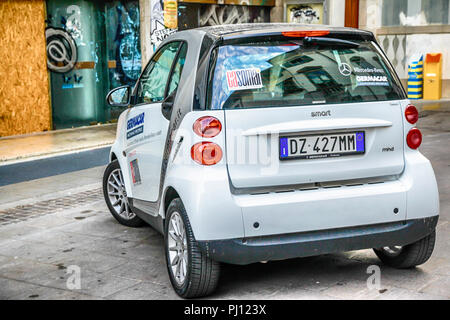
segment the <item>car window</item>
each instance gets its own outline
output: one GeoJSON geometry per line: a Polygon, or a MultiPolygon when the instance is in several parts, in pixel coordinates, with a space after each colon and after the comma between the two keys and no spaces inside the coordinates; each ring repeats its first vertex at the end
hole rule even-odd
{"type": "Polygon", "coordinates": [[[138,85],[138,89],[136,99],[136,104],[158,102],[164,100],[164,95],[172,64],[178,49],[180,42],[171,42],[160,49],[153,58],[142,75],[138,85]]]}
{"type": "Polygon", "coordinates": [[[178,86],[181,75],[185,62],[187,51],[187,47],[186,43],[183,43],[179,53],[177,59],[176,63],[174,67],[169,86],[168,95],[172,94],[177,88],[178,86]]]}
{"type": "Polygon", "coordinates": [[[333,104],[402,99],[403,93],[401,86],[393,75],[388,63],[380,52],[376,44],[369,41],[365,41],[358,43],[357,47],[348,48],[331,44],[321,45],[304,45],[300,42],[290,41],[267,41],[240,45],[226,45],[216,48],[214,65],[208,95],[208,104],[210,109],[225,109],[267,107],[295,106],[317,104],[333,104]]]}

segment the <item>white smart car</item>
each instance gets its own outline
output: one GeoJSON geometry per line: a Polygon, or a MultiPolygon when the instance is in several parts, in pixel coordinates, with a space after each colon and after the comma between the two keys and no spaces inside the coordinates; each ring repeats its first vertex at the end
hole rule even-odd
{"type": "Polygon", "coordinates": [[[168,272],[175,291],[183,298],[210,295],[218,283],[220,263],[242,264],[309,256],[342,251],[372,248],[382,261],[393,267],[408,268],[424,263],[433,251],[439,211],[438,189],[431,163],[417,150],[422,140],[421,132],[415,126],[419,114],[408,100],[396,74],[372,33],[355,29],[289,24],[247,24],[201,28],[179,32],[168,37],[157,49],[134,88],[126,86],[115,89],[106,97],[110,105],[130,107],[118,119],[117,135],[103,179],[104,195],[112,215],[122,224],[133,227],[148,223],[164,235],[168,272]]]}

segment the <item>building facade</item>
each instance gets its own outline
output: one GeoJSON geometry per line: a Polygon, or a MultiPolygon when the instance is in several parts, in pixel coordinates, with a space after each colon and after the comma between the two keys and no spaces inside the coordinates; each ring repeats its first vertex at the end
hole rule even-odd
{"type": "Polygon", "coordinates": [[[405,87],[408,76],[408,63],[413,57],[433,53],[442,53],[442,98],[450,98],[450,48],[448,44],[450,40],[450,11],[449,0],[360,0],[359,28],[373,31],[377,38],[399,75],[405,87]]]}
{"type": "Polygon", "coordinates": [[[310,24],[329,24],[335,26],[346,26],[357,27],[358,5],[359,0],[180,0],[176,1],[170,0],[140,0],[141,16],[145,18],[141,20],[141,37],[143,41],[142,46],[144,61],[148,61],[153,51],[162,40],[176,30],[182,30],[205,26],[242,23],[287,22],[310,24]],[[356,17],[356,21],[351,21],[350,17],[356,17]]]}
{"type": "Polygon", "coordinates": [[[431,52],[443,52],[443,97],[450,97],[450,68],[447,42],[450,37],[449,14],[449,0],[130,0],[87,1],[83,0],[6,0],[0,2],[0,94],[0,137],[5,136],[87,125],[114,121],[123,109],[112,109],[105,104],[105,96],[110,89],[121,85],[134,84],[159,43],[170,34],[176,31],[205,26],[242,23],[289,22],[354,27],[370,30],[374,32],[404,82],[407,77],[407,63],[411,56],[431,52]]]}

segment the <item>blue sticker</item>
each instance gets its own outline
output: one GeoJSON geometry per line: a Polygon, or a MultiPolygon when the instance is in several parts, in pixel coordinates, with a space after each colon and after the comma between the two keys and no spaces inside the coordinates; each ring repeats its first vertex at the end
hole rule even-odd
{"type": "Polygon", "coordinates": [[[280,157],[282,157],[283,158],[288,156],[288,139],[286,138],[280,138],[280,157]]]}
{"type": "Polygon", "coordinates": [[[359,152],[364,152],[364,132],[356,132],[356,151],[359,152]]]}
{"type": "Polygon", "coordinates": [[[129,139],[139,134],[143,133],[144,125],[144,119],[145,113],[142,113],[132,118],[127,121],[127,139],[129,139]]]}

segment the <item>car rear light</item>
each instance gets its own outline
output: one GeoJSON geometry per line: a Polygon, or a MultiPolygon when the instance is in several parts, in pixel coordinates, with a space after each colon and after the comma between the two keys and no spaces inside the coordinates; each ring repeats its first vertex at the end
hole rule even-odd
{"type": "Polygon", "coordinates": [[[417,110],[415,106],[409,104],[405,110],[405,117],[408,122],[412,124],[414,124],[418,121],[419,115],[417,110]]]}
{"type": "Polygon", "coordinates": [[[222,158],[222,150],[220,146],[212,142],[199,142],[191,147],[191,158],[199,164],[204,165],[213,165],[219,163],[222,158]]]}
{"type": "Polygon", "coordinates": [[[408,133],[406,138],[408,146],[412,149],[416,149],[421,145],[422,139],[422,135],[420,130],[416,128],[412,128],[408,133]]]}
{"type": "Polygon", "coordinates": [[[196,120],[193,126],[193,129],[196,134],[202,137],[207,138],[211,138],[217,136],[220,132],[222,128],[221,122],[216,118],[211,116],[205,116],[196,120]]]}
{"type": "Polygon", "coordinates": [[[282,32],[282,35],[286,37],[293,37],[297,38],[310,37],[316,37],[328,35],[331,32],[327,30],[311,30],[309,31],[288,31],[282,32]]]}

